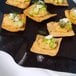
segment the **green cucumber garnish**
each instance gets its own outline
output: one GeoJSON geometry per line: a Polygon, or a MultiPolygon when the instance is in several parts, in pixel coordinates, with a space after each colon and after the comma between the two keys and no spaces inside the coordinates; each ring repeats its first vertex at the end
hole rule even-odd
{"type": "Polygon", "coordinates": [[[34,7],[35,8],[31,9],[29,14],[32,16],[38,15],[41,11],[42,12],[44,13],[46,10],[46,6],[44,2],[42,1],[38,1],[34,7]]]}
{"type": "Polygon", "coordinates": [[[59,22],[60,27],[63,28],[67,29],[67,31],[71,30],[72,28],[72,23],[66,18],[62,18],[64,19],[60,19],[59,22]]]}
{"type": "Polygon", "coordinates": [[[50,45],[48,46],[52,49],[56,48],[57,44],[56,40],[54,38],[48,39],[44,38],[43,42],[48,45],[50,45]]]}

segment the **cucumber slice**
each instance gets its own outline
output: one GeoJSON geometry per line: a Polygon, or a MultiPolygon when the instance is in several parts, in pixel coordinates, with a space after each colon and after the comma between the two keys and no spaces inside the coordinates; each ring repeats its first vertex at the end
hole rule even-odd
{"type": "Polygon", "coordinates": [[[50,48],[55,48],[55,39],[53,37],[51,40],[50,38],[50,43],[49,44],[50,48]]]}
{"type": "Polygon", "coordinates": [[[49,45],[51,49],[54,49],[57,45],[56,40],[54,38],[48,39],[44,38],[44,40],[43,40],[45,44],[49,45]]]}
{"type": "Polygon", "coordinates": [[[50,43],[49,46],[51,46],[49,47],[53,49],[56,48],[57,44],[58,43],[50,43]]]}
{"type": "Polygon", "coordinates": [[[23,21],[19,20],[21,21],[14,22],[15,26],[20,27],[23,25],[23,21]]]}
{"type": "Polygon", "coordinates": [[[65,26],[70,25],[71,25],[71,22],[66,18],[61,19],[59,20],[59,24],[61,28],[65,28],[65,26]]]}
{"type": "Polygon", "coordinates": [[[45,6],[44,8],[43,6],[42,9],[41,7],[39,11],[44,13],[46,10],[45,6]]]}
{"type": "Polygon", "coordinates": [[[16,18],[18,14],[16,13],[10,13],[9,16],[10,19],[14,20],[15,18],[18,19],[16,18]]]}
{"type": "Polygon", "coordinates": [[[42,1],[38,1],[34,7],[34,8],[31,9],[29,14],[32,16],[40,15],[44,14],[46,10],[45,3],[42,1]]]}
{"type": "Polygon", "coordinates": [[[72,23],[66,18],[62,18],[64,19],[60,19],[59,24],[61,28],[65,28],[68,32],[69,31],[72,29],[72,23]]]}

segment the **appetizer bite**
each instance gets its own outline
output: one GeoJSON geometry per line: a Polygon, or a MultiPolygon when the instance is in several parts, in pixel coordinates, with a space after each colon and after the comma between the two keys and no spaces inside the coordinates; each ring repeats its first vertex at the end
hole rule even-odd
{"type": "Polygon", "coordinates": [[[72,8],[71,10],[65,10],[65,16],[74,24],[76,24],[76,8],[72,8]]]}
{"type": "Polygon", "coordinates": [[[49,32],[49,34],[51,34],[55,37],[61,37],[70,36],[74,36],[75,35],[72,29],[72,23],[68,20],[70,19],[64,18],[62,19],[60,19],[59,22],[51,22],[47,23],[47,28],[49,32]]]}
{"type": "Polygon", "coordinates": [[[3,23],[2,21],[2,26],[1,27],[6,30],[12,32],[24,31],[25,28],[26,18],[24,14],[11,13],[9,14],[4,14],[3,23]]]}
{"type": "Polygon", "coordinates": [[[14,6],[22,9],[27,8],[30,4],[31,0],[7,0],[6,3],[6,4],[14,6]]]}
{"type": "Polygon", "coordinates": [[[60,45],[62,38],[53,38],[52,35],[45,36],[39,35],[37,35],[36,39],[32,46],[31,51],[31,52],[39,54],[47,55],[52,56],[54,56],[58,53],[60,45]]]}
{"type": "Polygon", "coordinates": [[[44,2],[43,1],[39,1],[37,2],[25,10],[24,9],[24,14],[30,18],[38,22],[42,22],[42,21],[54,16],[56,16],[56,14],[52,14],[47,11],[47,8],[44,2]]]}
{"type": "Polygon", "coordinates": [[[45,3],[52,4],[58,6],[68,6],[68,1],[66,0],[44,0],[45,3]]]}

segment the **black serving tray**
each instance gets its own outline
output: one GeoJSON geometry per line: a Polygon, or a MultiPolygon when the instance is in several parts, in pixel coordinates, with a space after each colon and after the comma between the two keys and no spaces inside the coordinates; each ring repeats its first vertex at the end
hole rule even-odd
{"type": "MultiPolygon", "coordinates": [[[[60,49],[59,50],[58,54],[54,57],[43,55],[32,53],[31,54],[30,49],[33,43],[36,38],[36,36],[37,34],[48,35],[48,32],[46,28],[46,23],[52,21],[58,21],[60,18],[64,18],[65,17],[64,13],[65,9],[71,9],[71,8],[76,6],[76,4],[74,4],[72,0],[68,0],[69,4],[69,7],[62,7],[56,6],[49,4],[47,4],[48,11],[52,13],[56,13],[58,14],[57,16],[44,21],[40,23],[38,23],[32,20],[27,17],[26,30],[22,32],[13,33],[11,32],[6,31],[0,28],[0,50],[2,50],[9,53],[15,60],[16,62],[17,63],[22,66],[27,67],[35,67],[44,68],[52,70],[61,71],[65,72],[76,73],[76,36],[72,37],[69,37],[63,38],[60,49]]],[[[0,0],[0,25],[1,25],[3,17],[3,16],[5,13],[16,12],[22,13],[24,11],[22,10],[12,6],[6,5],[5,2],[7,0],[0,0]]],[[[73,25],[73,29],[76,34],[76,25],[73,25]]]]}

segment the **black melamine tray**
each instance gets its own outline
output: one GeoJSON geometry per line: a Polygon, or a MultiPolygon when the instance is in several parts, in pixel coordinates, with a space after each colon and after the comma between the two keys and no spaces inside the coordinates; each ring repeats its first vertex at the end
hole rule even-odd
{"type": "MultiPolygon", "coordinates": [[[[76,6],[76,4],[74,4],[72,0],[68,0],[69,4],[69,7],[64,7],[54,6],[50,4],[47,4],[48,8],[47,6],[49,12],[53,13],[57,13],[58,14],[57,16],[44,21],[40,23],[38,23],[32,20],[27,17],[26,30],[22,32],[12,33],[4,30],[0,28],[0,50],[6,51],[7,52],[14,58],[17,63],[25,67],[25,66],[28,67],[34,67],[45,68],[54,70],[59,71],[71,72],[76,73],[76,36],[72,37],[69,37],[63,38],[60,49],[59,50],[58,54],[54,57],[47,56],[43,55],[35,54],[30,52],[30,49],[33,43],[36,38],[36,36],[37,34],[48,35],[48,32],[46,28],[46,23],[52,21],[57,21],[61,18],[64,18],[65,17],[64,12],[65,9],[69,9],[76,6]]],[[[4,13],[15,12],[23,13],[22,12],[24,11],[22,10],[12,6],[6,5],[5,2],[7,0],[0,0],[0,24],[1,24],[3,16],[4,13]]],[[[76,25],[73,25],[73,29],[76,34],[76,25]]]]}

